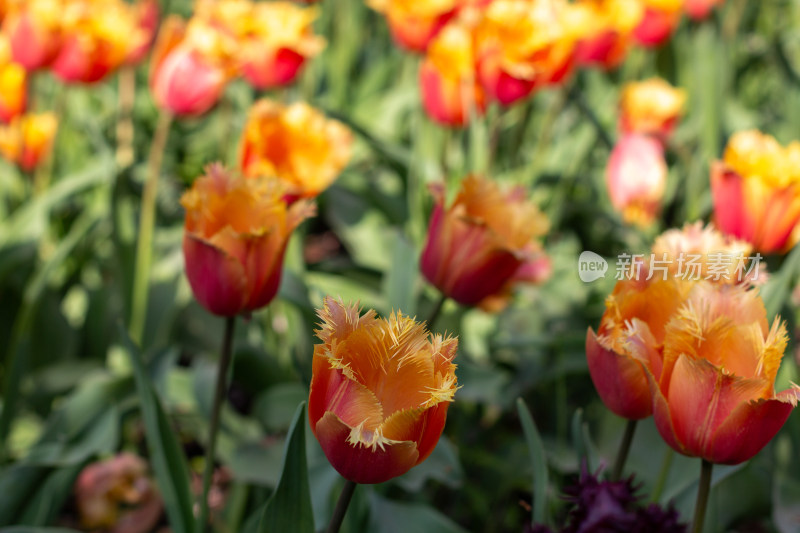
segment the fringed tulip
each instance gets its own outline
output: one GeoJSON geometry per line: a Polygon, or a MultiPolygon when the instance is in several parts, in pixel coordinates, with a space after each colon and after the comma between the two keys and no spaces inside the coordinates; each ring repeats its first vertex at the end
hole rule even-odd
{"type": "Polygon", "coordinates": [[[643,0],[645,11],[642,20],[635,29],[633,34],[635,39],[640,45],[648,47],[655,47],[664,43],[671,35],[680,20],[684,0],[643,0]]]}
{"type": "Polygon", "coordinates": [[[201,115],[215,105],[235,71],[232,55],[235,42],[231,36],[198,18],[192,19],[187,28],[179,18],[170,17],[163,24],[156,43],[151,61],[150,85],[156,103],[162,109],[176,115],[201,115]]]}
{"type": "Polygon", "coordinates": [[[29,71],[33,71],[49,66],[55,58],[61,45],[62,33],[62,19],[66,6],[65,0],[13,0],[3,23],[3,31],[9,38],[13,60],[21,65],[29,71]]]}
{"type": "Polygon", "coordinates": [[[581,0],[573,4],[568,12],[568,24],[577,39],[575,54],[575,60],[578,65],[597,65],[607,69],[614,68],[622,62],[632,43],[632,33],[643,17],[644,9],[640,0],[581,0]]]}
{"type": "Polygon", "coordinates": [[[33,170],[49,155],[56,133],[58,123],[54,113],[42,113],[40,114],[25,114],[13,119],[11,123],[0,127],[0,153],[8,160],[16,164],[23,170],[29,172],[33,170]]]}
{"type": "Polygon", "coordinates": [[[431,41],[455,14],[459,5],[466,2],[459,0],[368,0],[369,6],[386,17],[392,36],[397,44],[410,51],[424,52],[427,48],[431,41]]]}
{"type": "Polygon", "coordinates": [[[547,219],[534,205],[525,199],[524,190],[518,187],[504,193],[494,182],[475,176],[465,178],[453,204],[446,208],[444,189],[439,186],[432,187],[436,203],[429,225],[427,241],[421,257],[421,270],[425,277],[445,295],[464,305],[476,305],[489,297],[504,293],[509,282],[520,273],[521,266],[541,258],[539,245],[536,239],[547,231],[547,219]]]}
{"type": "Polygon", "coordinates": [[[800,219],[800,142],[796,141],[784,148],[774,138],[756,131],[746,131],[734,134],[729,141],[722,160],[713,164],[711,170],[711,185],[716,225],[723,232],[751,243],[756,250],[767,253],[784,251],[797,241],[795,229],[800,219]]]}
{"type": "Polygon", "coordinates": [[[623,88],[620,103],[620,130],[624,133],[636,133],[652,135],[664,141],[671,133],[683,112],[687,96],[685,90],[674,87],[667,82],[659,78],[654,78],[643,81],[626,83],[623,88]]]}
{"type": "Polygon", "coordinates": [[[651,225],[659,212],[666,185],[667,175],[667,168],[661,143],[653,137],[637,134],[626,134],[617,143],[611,152],[606,171],[606,181],[612,205],[619,211],[626,222],[645,227],[651,225]]]}
{"type": "Polygon", "coordinates": [[[317,16],[317,9],[312,7],[304,8],[288,2],[270,2],[255,4],[249,32],[242,44],[241,59],[241,68],[243,76],[256,88],[263,89],[285,86],[293,82],[305,63],[319,53],[325,47],[325,39],[313,33],[312,23],[317,16]]]}
{"type": "Polygon", "coordinates": [[[244,128],[240,159],[242,171],[246,176],[275,176],[287,185],[287,194],[293,197],[314,197],[331,185],[350,160],[353,137],[349,129],[339,122],[327,118],[320,112],[304,103],[299,102],[286,106],[270,100],[261,100],[252,107],[244,128]]]}
{"type": "Polygon", "coordinates": [[[314,213],[314,205],[306,201],[296,202],[289,208],[282,199],[285,191],[281,183],[273,179],[235,177],[218,165],[208,167],[206,175],[196,180],[191,189],[180,200],[186,211],[183,247],[187,276],[197,301],[213,314],[229,317],[250,312],[266,306],[276,295],[280,280],[284,251],[291,232],[306,218],[314,213]]]}
{"type": "Polygon", "coordinates": [[[310,425],[330,463],[345,478],[357,483],[381,483],[403,474],[426,459],[436,446],[444,427],[448,408],[457,390],[454,360],[458,339],[427,333],[424,323],[418,323],[399,312],[392,314],[388,320],[376,318],[374,310],[361,316],[357,306],[348,306],[328,296],[319,315],[323,322],[317,333],[322,343],[315,346],[308,409],[310,425]]]}
{"type": "Polygon", "coordinates": [[[599,395],[606,406],[617,415],[630,420],[636,420],[648,417],[652,414],[652,398],[646,372],[661,375],[661,355],[658,349],[664,338],[666,325],[687,296],[692,283],[673,277],[653,277],[648,281],[646,268],[636,276],[618,281],[613,292],[606,300],[606,307],[597,334],[590,328],[587,333],[586,346],[587,361],[592,380],[599,395]],[[635,351],[631,342],[635,339],[638,343],[635,351]]]}
{"type": "Polygon", "coordinates": [[[438,34],[429,47],[425,59],[420,68],[419,79],[423,106],[428,116],[440,124],[457,127],[467,124],[472,114],[481,115],[485,109],[484,93],[476,79],[472,29],[466,25],[454,22],[448,25],[438,34]]]}
{"type": "MultiPolygon", "coordinates": [[[[663,365],[661,373],[649,376],[652,390],[655,422],[661,436],[673,449],[685,455],[701,458],[712,463],[737,464],[752,458],[775,436],[795,407],[800,396],[800,387],[795,386],[776,395],[774,383],[787,342],[785,326],[777,318],[769,328],[762,300],[756,290],[746,290],[743,286],[698,282],[677,314],[666,326],[663,341],[663,365]]],[[[637,348],[643,344],[635,340],[630,344],[637,348]]]]}
{"type": "Polygon", "coordinates": [[[507,105],[526,97],[537,88],[560,82],[570,73],[574,60],[575,40],[568,23],[568,8],[566,2],[547,0],[496,0],[487,6],[476,31],[476,49],[479,80],[489,97],[507,105]]]}
{"type": "Polygon", "coordinates": [[[8,40],[0,36],[0,122],[9,123],[24,113],[27,105],[28,76],[26,70],[19,64],[12,62],[8,40]]]}

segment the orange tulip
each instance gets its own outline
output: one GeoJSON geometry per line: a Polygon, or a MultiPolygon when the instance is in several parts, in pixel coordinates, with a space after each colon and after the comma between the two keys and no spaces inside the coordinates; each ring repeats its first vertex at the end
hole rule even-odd
{"type": "Polygon", "coordinates": [[[525,200],[523,188],[516,188],[504,193],[494,182],[475,176],[465,178],[452,206],[446,208],[444,204],[444,189],[440,186],[431,187],[436,203],[429,227],[427,241],[421,257],[421,270],[425,277],[445,295],[464,305],[474,305],[505,290],[508,282],[519,272],[522,266],[542,258],[536,238],[547,232],[547,218],[531,203],[525,200]]]}
{"type": "MultiPolygon", "coordinates": [[[[660,434],[673,449],[685,455],[702,458],[712,463],[737,464],[750,459],[768,443],[782,426],[800,398],[800,387],[795,386],[776,395],[774,383],[787,342],[785,326],[777,318],[769,328],[762,300],[756,290],[746,290],[743,286],[697,282],[686,302],[665,328],[663,343],[663,366],[661,372],[649,376],[653,395],[654,418],[660,434]]],[[[643,343],[635,341],[629,343],[637,356],[641,358],[643,343]]]]}
{"type": "Polygon", "coordinates": [[[139,26],[134,9],[126,3],[116,0],[107,0],[99,1],[86,0],[70,4],[64,15],[62,30],[62,43],[51,67],[55,75],[65,82],[93,83],[101,80],[121,65],[133,50],[137,49],[146,42],[147,36],[139,26]]]}
{"type": "Polygon", "coordinates": [[[648,281],[646,268],[638,276],[618,281],[612,293],[606,300],[606,307],[597,334],[590,328],[587,333],[586,346],[587,360],[591,377],[597,391],[605,405],[618,416],[633,420],[644,419],[652,414],[652,398],[648,382],[647,371],[659,376],[661,372],[661,356],[659,348],[664,338],[666,325],[684,300],[693,283],[673,277],[653,277],[648,281]],[[638,343],[636,351],[631,347],[634,340],[638,343]]]}
{"type": "Polygon", "coordinates": [[[377,319],[373,310],[361,316],[357,306],[347,306],[329,296],[318,313],[323,322],[317,334],[322,343],[315,346],[308,410],[310,425],[330,463],[345,478],[358,483],[381,483],[404,473],[427,458],[437,444],[444,427],[448,408],[457,388],[454,360],[458,339],[427,333],[424,325],[398,312],[387,319],[377,319]]]}
{"type": "Polygon", "coordinates": [[[306,218],[314,213],[314,205],[303,200],[287,208],[283,200],[284,188],[278,181],[264,178],[247,179],[233,176],[219,165],[210,165],[205,176],[196,180],[191,189],[182,196],[181,203],[186,210],[183,248],[187,276],[197,301],[212,313],[223,317],[249,313],[268,304],[276,295],[280,279],[284,251],[291,232],[306,218]]]}
{"type": "Polygon", "coordinates": [[[260,100],[251,109],[244,130],[240,159],[242,171],[246,176],[275,176],[287,185],[287,194],[293,197],[314,197],[332,184],[350,160],[353,135],[342,123],[328,119],[320,112],[304,103],[300,102],[285,106],[271,100],[260,100]]]}
{"type": "Polygon", "coordinates": [[[648,47],[654,47],[660,45],[669,38],[680,20],[681,12],[683,5],[683,0],[642,0],[645,6],[645,10],[644,15],[641,21],[634,31],[634,37],[640,45],[648,47]]]}
{"type": "Polygon", "coordinates": [[[251,28],[242,44],[241,58],[243,75],[255,88],[264,89],[282,86],[292,83],[307,60],[317,55],[325,47],[325,41],[322,37],[314,35],[312,25],[318,13],[316,8],[304,8],[288,2],[256,3],[251,19],[251,28]]]}
{"type": "Polygon", "coordinates": [[[178,17],[170,17],[163,24],[156,43],[151,61],[150,86],[158,107],[177,115],[201,115],[215,105],[233,74],[235,69],[232,58],[236,40],[222,30],[211,25],[199,18],[195,18],[186,26],[178,17]]]}
{"type": "Polygon", "coordinates": [[[643,17],[644,9],[640,0],[580,0],[572,5],[568,13],[568,24],[578,40],[575,52],[575,61],[580,65],[599,65],[605,68],[613,68],[620,64],[626,55],[632,41],[632,33],[643,17]]]}
{"type": "Polygon", "coordinates": [[[134,14],[142,39],[138,46],[133,46],[129,51],[125,61],[126,64],[135,64],[139,62],[144,58],[151,46],[156,35],[158,28],[160,16],[160,8],[158,0],[140,0],[133,6],[134,14]]]}
{"type": "Polygon", "coordinates": [[[751,243],[756,250],[769,253],[784,250],[792,246],[798,238],[793,234],[800,217],[800,143],[796,141],[784,148],[774,138],[756,131],[737,132],[730,138],[722,160],[713,164],[711,171],[711,186],[714,203],[714,217],[717,225],[723,232],[751,243]]]}
{"type": "Polygon", "coordinates": [[[25,114],[15,118],[9,125],[0,126],[0,152],[8,160],[15,163],[22,169],[26,171],[32,171],[49,154],[56,132],[58,123],[54,114],[50,113],[25,114]]]}
{"type": "Polygon", "coordinates": [[[707,18],[710,13],[716,5],[721,5],[725,0],[684,0],[684,11],[694,20],[698,21],[707,18]]]}
{"type": "Polygon", "coordinates": [[[8,123],[25,112],[27,104],[27,71],[20,65],[11,61],[10,46],[8,40],[0,36],[0,121],[8,123]]]}
{"type": "Polygon", "coordinates": [[[431,41],[455,14],[460,4],[465,2],[459,0],[369,0],[368,5],[375,10],[383,14],[387,19],[392,36],[397,44],[411,51],[422,52],[426,50],[431,41]]]}
{"type": "Polygon", "coordinates": [[[652,224],[658,214],[666,186],[667,168],[661,143],[653,137],[633,133],[624,135],[613,148],[607,165],[606,180],[612,205],[619,211],[626,222],[646,227],[652,224]]]}
{"type": "Polygon", "coordinates": [[[627,83],[623,88],[620,103],[621,112],[620,123],[620,129],[625,133],[637,133],[653,135],[662,140],[666,139],[674,128],[683,111],[687,97],[685,90],[674,87],[667,82],[659,78],[652,78],[644,81],[627,83]]]}
{"type": "Polygon", "coordinates": [[[14,61],[31,71],[49,66],[55,58],[61,45],[62,17],[66,8],[66,0],[13,0],[9,7],[3,26],[3,32],[9,37],[12,57],[14,61]]]}
{"type": "Polygon", "coordinates": [[[425,59],[420,68],[419,78],[423,107],[431,119],[442,124],[452,126],[464,126],[469,120],[471,113],[482,114],[485,109],[484,93],[476,79],[472,29],[465,24],[455,21],[444,28],[430,44],[425,59]]]}
{"type": "Polygon", "coordinates": [[[560,82],[569,74],[573,65],[575,46],[575,39],[569,27],[568,4],[559,0],[494,0],[486,9],[476,31],[476,51],[479,81],[489,96],[505,106],[527,96],[534,90],[543,86],[560,82]]]}

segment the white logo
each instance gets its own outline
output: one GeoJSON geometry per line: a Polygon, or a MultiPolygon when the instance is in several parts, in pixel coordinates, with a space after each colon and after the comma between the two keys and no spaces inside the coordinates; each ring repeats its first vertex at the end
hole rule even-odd
{"type": "Polygon", "coordinates": [[[604,277],[608,267],[607,261],[601,256],[591,251],[583,251],[578,258],[578,275],[581,280],[586,283],[592,282],[604,277]]]}

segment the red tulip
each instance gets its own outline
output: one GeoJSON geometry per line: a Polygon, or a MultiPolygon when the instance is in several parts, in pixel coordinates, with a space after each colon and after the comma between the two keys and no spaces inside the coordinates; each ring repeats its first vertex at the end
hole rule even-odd
{"type": "Polygon", "coordinates": [[[3,24],[3,31],[9,38],[12,57],[15,62],[20,64],[29,71],[37,70],[49,66],[55,58],[61,45],[62,18],[65,7],[61,0],[28,0],[27,2],[11,5],[3,24]]]}

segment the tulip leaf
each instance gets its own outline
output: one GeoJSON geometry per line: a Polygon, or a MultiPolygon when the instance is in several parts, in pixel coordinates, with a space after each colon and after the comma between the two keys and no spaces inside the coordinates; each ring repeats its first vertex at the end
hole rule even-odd
{"type": "Polygon", "coordinates": [[[795,246],[791,253],[787,256],[780,269],[774,274],[771,277],[761,291],[768,318],[772,318],[779,313],[791,291],[791,286],[792,282],[800,271],[800,246],[795,246]]]}
{"type": "Polygon", "coordinates": [[[419,286],[418,282],[417,249],[410,243],[406,237],[398,233],[396,236],[392,254],[392,264],[384,279],[384,291],[389,311],[400,311],[412,317],[416,314],[416,296],[419,286]]]}
{"type": "Polygon", "coordinates": [[[429,506],[424,504],[394,502],[379,496],[374,492],[370,492],[369,498],[370,508],[370,526],[368,531],[379,533],[405,533],[410,531],[419,532],[454,533],[467,533],[464,529],[446,516],[429,506]]]}
{"type": "Polygon", "coordinates": [[[314,533],[314,523],[307,469],[305,442],[305,419],[306,403],[304,402],[298,406],[288,435],[283,464],[283,469],[278,486],[266,505],[257,531],[261,533],[278,533],[290,531],[294,533],[314,533]]]}
{"type": "Polygon", "coordinates": [[[517,398],[517,410],[521,422],[531,458],[533,477],[533,503],[532,518],[533,522],[543,524],[547,522],[547,494],[549,482],[548,475],[548,470],[545,452],[542,440],[531,414],[523,399],[517,398]]]}
{"type": "Polygon", "coordinates": [[[196,529],[192,509],[192,500],[189,484],[189,470],[184,456],[166,415],[145,370],[140,351],[133,343],[124,329],[120,328],[127,352],[131,361],[141,406],[142,416],[144,420],[146,438],[153,468],[171,527],[175,533],[191,533],[196,529]]]}

